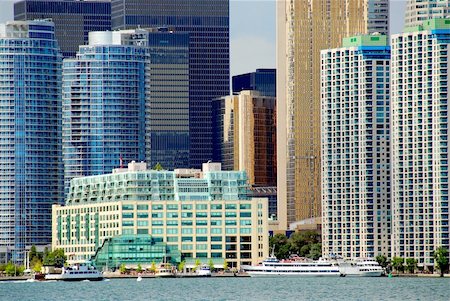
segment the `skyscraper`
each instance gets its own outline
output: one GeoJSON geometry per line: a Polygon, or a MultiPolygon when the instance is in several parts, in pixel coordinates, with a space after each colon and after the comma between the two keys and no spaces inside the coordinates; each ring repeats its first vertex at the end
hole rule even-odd
{"type": "Polygon", "coordinates": [[[264,96],[269,96],[276,97],[276,69],[257,69],[256,72],[249,73],[237,75],[232,77],[232,88],[233,94],[237,94],[244,90],[255,90],[260,92],[264,96]]]}
{"type": "Polygon", "coordinates": [[[286,0],[277,2],[277,44],[278,56],[277,69],[277,129],[278,197],[280,226],[284,228],[293,221],[321,216],[320,141],[320,50],[339,47],[343,37],[359,34],[378,32],[388,35],[388,26],[389,4],[388,0],[346,0],[342,1],[326,0],[298,1],[286,0]]]}
{"type": "Polygon", "coordinates": [[[422,25],[423,21],[434,18],[444,18],[450,16],[450,0],[408,0],[405,13],[405,27],[408,27],[422,25]]]}
{"type": "Polygon", "coordinates": [[[64,85],[63,104],[63,136],[66,184],[68,189],[69,180],[75,177],[104,174],[124,163],[134,160],[147,160],[152,167],[159,162],[165,169],[172,169],[188,165],[189,157],[189,34],[170,32],[164,29],[137,29],[111,32],[90,32],[89,45],[81,46],[76,59],[65,59],[64,64],[63,81],[64,85]]]}
{"type": "Polygon", "coordinates": [[[189,33],[190,37],[189,47],[190,85],[190,166],[198,168],[205,162],[212,159],[211,108],[211,100],[229,94],[229,0],[111,0],[112,29],[126,29],[139,27],[167,27],[177,32],[189,33]]]}
{"type": "Polygon", "coordinates": [[[2,72],[0,76],[0,109],[1,113],[0,124],[0,172],[1,176],[0,183],[0,256],[7,260],[11,259],[16,262],[23,262],[25,255],[25,247],[33,245],[48,245],[51,241],[51,204],[63,202],[63,173],[61,139],[61,53],[55,38],[54,23],[46,21],[15,21],[0,25],[0,68],[2,72]]]}
{"type": "Polygon", "coordinates": [[[75,59],[65,59],[63,67],[63,148],[66,189],[67,191],[70,179],[76,177],[105,174],[120,166],[122,162],[129,162],[133,160],[145,160],[145,110],[146,94],[145,81],[147,48],[143,46],[129,45],[126,39],[129,35],[123,35],[119,32],[92,32],[89,36],[89,45],[81,46],[75,59]]]}
{"type": "Polygon", "coordinates": [[[393,214],[392,229],[392,256],[418,259],[418,265],[432,269],[434,265],[433,251],[442,246],[449,249],[449,191],[448,187],[449,177],[448,168],[449,126],[448,117],[449,113],[450,35],[450,19],[431,19],[423,22],[423,25],[408,28],[404,33],[393,35],[391,39],[392,53],[391,89],[392,101],[392,210],[393,214]]]}
{"type": "Polygon", "coordinates": [[[91,31],[102,31],[111,30],[111,4],[109,0],[92,0],[88,1],[66,0],[23,0],[14,4],[14,20],[21,20],[50,19],[55,23],[55,34],[62,51],[64,57],[74,57],[79,46],[88,43],[88,33],[91,31]]]}
{"type": "Polygon", "coordinates": [[[224,170],[237,170],[246,171],[249,179],[249,184],[253,186],[276,186],[276,150],[275,97],[261,95],[259,91],[242,91],[237,95],[233,95],[224,97],[214,100],[213,107],[213,121],[214,161],[222,163],[224,170]]]}
{"type": "Polygon", "coordinates": [[[322,242],[324,255],[335,254],[347,258],[374,257],[381,254],[390,256],[391,195],[390,190],[390,143],[389,139],[390,107],[389,96],[390,52],[387,37],[383,35],[364,35],[344,38],[342,47],[321,51],[321,84],[322,178],[322,242]]]}
{"type": "Polygon", "coordinates": [[[146,116],[146,161],[152,167],[159,162],[165,170],[172,170],[176,168],[184,168],[189,165],[189,71],[189,35],[185,33],[151,32],[148,36],[148,53],[146,79],[147,84],[146,116]]]}

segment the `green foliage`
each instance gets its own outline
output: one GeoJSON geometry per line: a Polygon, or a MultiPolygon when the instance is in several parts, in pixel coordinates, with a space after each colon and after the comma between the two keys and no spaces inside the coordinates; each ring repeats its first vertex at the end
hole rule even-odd
{"type": "Polygon", "coordinates": [[[0,264],[0,272],[4,272],[6,268],[6,265],[8,264],[0,264]]]}
{"type": "Polygon", "coordinates": [[[121,264],[119,268],[119,270],[121,274],[125,274],[127,271],[125,265],[126,264],[121,264]]]}
{"type": "Polygon", "coordinates": [[[182,261],[178,264],[178,271],[180,272],[184,271],[184,270],[186,263],[184,260],[182,261]]]}
{"type": "Polygon", "coordinates": [[[226,259],[225,259],[223,263],[223,268],[224,270],[228,270],[228,263],[226,259]]]}
{"type": "Polygon", "coordinates": [[[164,170],[163,166],[158,162],[153,168],[153,170],[160,171],[164,170]]]}
{"type": "Polygon", "coordinates": [[[42,267],[43,265],[41,259],[40,259],[36,256],[34,256],[30,263],[30,267],[33,271],[37,273],[41,272],[42,267]]]}
{"type": "Polygon", "coordinates": [[[212,273],[212,271],[213,271],[215,267],[214,266],[213,260],[211,258],[208,263],[209,267],[212,273]]]}
{"type": "Polygon", "coordinates": [[[394,257],[392,260],[392,267],[398,272],[403,272],[405,268],[404,263],[404,258],[398,257],[394,257]]]}
{"type": "Polygon", "coordinates": [[[447,271],[449,263],[448,257],[449,253],[447,249],[443,247],[440,247],[436,249],[434,253],[435,264],[437,269],[439,269],[440,273],[440,276],[443,277],[445,272],[447,271]]]}
{"type": "Polygon", "coordinates": [[[65,264],[67,260],[67,256],[65,254],[63,249],[55,249],[54,251],[48,252],[44,251],[43,265],[48,266],[63,267],[65,264]]]}
{"type": "Polygon", "coordinates": [[[418,261],[416,259],[412,258],[406,258],[406,269],[408,272],[413,274],[414,272],[417,268],[418,261]]]}
{"type": "Polygon", "coordinates": [[[201,265],[201,261],[198,259],[196,259],[194,268],[193,269],[194,271],[198,269],[197,268],[201,265]]]}
{"type": "Polygon", "coordinates": [[[307,257],[312,259],[314,260],[318,260],[322,255],[322,247],[321,243],[314,243],[316,244],[312,244],[311,247],[309,254],[308,253],[307,257]]]}
{"type": "Polygon", "coordinates": [[[29,255],[29,257],[32,261],[35,258],[40,258],[39,253],[38,253],[35,245],[32,245],[31,249],[30,247],[29,255]]]}
{"type": "Polygon", "coordinates": [[[153,261],[150,268],[150,272],[155,273],[156,273],[157,267],[156,268],[156,263],[153,261]]]}
{"type": "Polygon", "coordinates": [[[141,273],[143,270],[141,264],[138,264],[136,271],[139,273],[141,273]]]}
{"type": "Polygon", "coordinates": [[[319,234],[314,231],[307,231],[303,232],[298,232],[294,233],[288,238],[283,234],[277,234],[269,239],[269,243],[271,251],[274,245],[274,254],[279,259],[283,259],[287,258],[292,254],[297,254],[303,257],[316,258],[318,259],[321,255],[321,246],[319,242],[319,234]]]}
{"type": "Polygon", "coordinates": [[[22,275],[25,269],[25,267],[20,265],[16,265],[12,262],[11,261],[5,266],[5,270],[4,271],[7,276],[17,276],[22,275]]]}
{"type": "Polygon", "coordinates": [[[386,268],[388,266],[389,262],[386,256],[384,255],[378,255],[377,257],[376,255],[376,260],[378,263],[382,268],[386,268]]]}

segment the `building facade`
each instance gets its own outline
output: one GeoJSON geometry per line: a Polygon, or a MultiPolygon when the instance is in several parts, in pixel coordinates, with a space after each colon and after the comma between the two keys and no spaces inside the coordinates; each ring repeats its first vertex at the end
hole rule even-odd
{"type": "Polygon", "coordinates": [[[324,255],[333,254],[348,258],[374,257],[381,254],[390,256],[391,228],[390,157],[390,111],[390,91],[389,87],[390,73],[390,49],[386,35],[364,35],[344,38],[342,48],[321,50],[321,79],[322,165],[322,246],[324,255]]]}
{"type": "Polygon", "coordinates": [[[276,186],[276,125],[275,118],[276,110],[274,97],[263,96],[257,91],[242,91],[237,95],[228,96],[214,100],[213,107],[213,124],[214,160],[223,164],[224,170],[237,170],[246,171],[249,179],[249,184],[253,186],[276,186]]]}
{"type": "Polygon", "coordinates": [[[160,162],[164,169],[171,170],[189,166],[189,148],[190,144],[189,113],[189,35],[185,33],[155,32],[150,32],[148,36],[148,54],[146,76],[146,160],[151,167],[160,162]]]}
{"type": "Polygon", "coordinates": [[[320,101],[320,50],[339,47],[343,38],[351,35],[377,32],[388,35],[389,0],[349,0],[341,1],[319,0],[306,1],[284,0],[277,2],[277,103],[277,121],[278,189],[277,187],[279,209],[278,216],[282,228],[286,229],[290,222],[321,216],[321,166],[320,101]]]}
{"type": "Polygon", "coordinates": [[[423,21],[425,21],[434,18],[445,18],[450,16],[450,0],[408,0],[406,7],[405,16],[405,27],[417,26],[422,25],[423,21]]]}
{"type": "Polygon", "coordinates": [[[154,238],[167,244],[172,250],[179,249],[182,259],[214,259],[228,262],[230,267],[238,267],[242,264],[255,264],[268,256],[267,199],[249,198],[246,173],[242,172],[220,170],[220,163],[205,163],[203,170],[180,169],[173,171],[163,171],[147,170],[145,163],[132,163],[126,168],[118,169],[111,174],[73,179],[65,206],[54,205],[52,222],[53,230],[52,248],[63,248],[69,259],[69,263],[82,261],[91,258],[106,239],[121,235],[150,235],[154,238]]]}
{"type": "Polygon", "coordinates": [[[232,77],[232,88],[233,94],[237,94],[244,90],[255,90],[260,92],[262,96],[267,96],[276,97],[276,69],[258,69],[254,72],[238,75],[232,77]]]}
{"type": "Polygon", "coordinates": [[[145,117],[146,95],[145,78],[146,70],[147,50],[145,46],[126,45],[122,39],[126,36],[119,33],[105,32],[92,32],[90,36],[89,45],[81,46],[76,58],[64,60],[63,73],[63,147],[66,191],[71,178],[78,177],[105,174],[120,166],[121,162],[130,162],[134,160],[145,160],[145,117]]]}
{"type": "Polygon", "coordinates": [[[54,23],[46,21],[15,21],[0,25],[0,66],[2,71],[0,77],[0,141],[1,178],[0,183],[0,247],[1,257],[23,264],[26,246],[35,245],[47,245],[51,240],[51,204],[63,202],[63,173],[61,139],[61,71],[62,57],[56,40],[54,23]]]}
{"type": "Polygon", "coordinates": [[[24,0],[14,3],[14,20],[21,20],[50,19],[55,23],[55,35],[65,58],[75,56],[79,45],[87,44],[88,40],[88,33],[92,31],[102,31],[111,30],[111,2],[108,0],[92,0],[88,1],[66,0],[24,0]]]}
{"type": "Polygon", "coordinates": [[[202,163],[212,159],[212,131],[211,100],[229,94],[229,0],[211,0],[207,1],[189,0],[111,0],[112,30],[142,27],[167,27],[176,32],[188,33],[190,37],[189,47],[190,83],[190,102],[189,106],[190,114],[190,167],[199,168],[202,163]]]}
{"type": "Polygon", "coordinates": [[[434,268],[433,252],[439,247],[450,248],[449,242],[448,159],[449,129],[448,125],[450,72],[450,19],[433,19],[415,27],[406,28],[404,33],[393,35],[391,39],[392,53],[391,87],[392,91],[392,209],[393,218],[392,225],[392,256],[417,259],[419,266],[434,268]]]}

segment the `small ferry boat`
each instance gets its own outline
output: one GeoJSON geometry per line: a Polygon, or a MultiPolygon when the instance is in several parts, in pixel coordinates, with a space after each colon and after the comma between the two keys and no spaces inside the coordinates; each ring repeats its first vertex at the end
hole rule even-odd
{"type": "Polygon", "coordinates": [[[211,277],[211,270],[209,266],[207,265],[203,265],[199,267],[198,267],[196,271],[196,275],[200,277],[211,277]]]}
{"type": "Polygon", "coordinates": [[[155,277],[160,278],[171,278],[176,277],[176,274],[174,269],[170,264],[166,263],[162,263],[156,270],[155,277]]]}
{"type": "Polygon", "coordinates": [[[339,262],[339,266],[342,276],[348,276],[371,277],[378,277],[382,275],[384,271],[382,267],[378,263],[377,261],[372,258],[362,258],[357,260],[339,262]]]}
{"type": "Polygon", "coordinates": [[[339,265],[336,263],[321,259],[322,260],[315,261],[305,258],[294,260],[286,260],[280,261],[275,256],[271,255],[259,265],[255,266],[251,266],[245,265],[241,267],[244,271],[252,277],[275,276],[335,276],[340,277],[341,273],[339,269],[339,265]]]}
{"type": "Polygon", "coordinates": [[[70,267],[63,267],[60,274],[45,274],[45,280],[51,280],[72,281],[84,281],[82,280],[98,281],[103,280],[103,274],[97,270],[94,266],[84,263],[86,264],[77,264],[70,267]]]}

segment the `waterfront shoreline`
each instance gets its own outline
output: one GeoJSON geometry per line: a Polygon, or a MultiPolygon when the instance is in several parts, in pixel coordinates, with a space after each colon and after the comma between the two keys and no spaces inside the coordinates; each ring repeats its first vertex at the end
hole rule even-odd
{"type": "MultiPolygon", "coordinates": [[[[235,273],[237,274],[229,273],[224,274],[214,274],[210,277],[204,277],[198,276],[194,274],[188,274],[178,275],[173,278],[238,278],[250,278],[249,274],[235,273]]],[[[392,277],[407,278],[450,278],[450,274],[444,274],[444,277],[442,277],[438,274],[408,274],[392,274],[392,277]]],[[[116,274],[108,274],[103,276],[106,279],[135,279],[139,277],[138,275],[116,274]]],[[[17,281],[25,281],[32,278],[28,276],[16,276],[14,277],[0,277],[0,282],[17,281]]],[[[156,279],[155,275],[149,274],[140,275],[141,278],[156,279]]],[[[36,282],[41,281],[47,281],[45,280],[36,280],[36,282]]],[[[385,279],[388,276],[380,276],[385,279]]],[[[298,278],[302,278],[302,276],[298,276],[298,278]]],[[[375,278],[380,278],[380,277],[372,277],[375,278]]],[[[361,278],[367,278],[366,276],[361,278]]],[[[284,278],[282,277],[276,277],[279,278],[284,278]]],[[[310,278],[315,278],[313,277],[307,277],[310,278]]]]}

